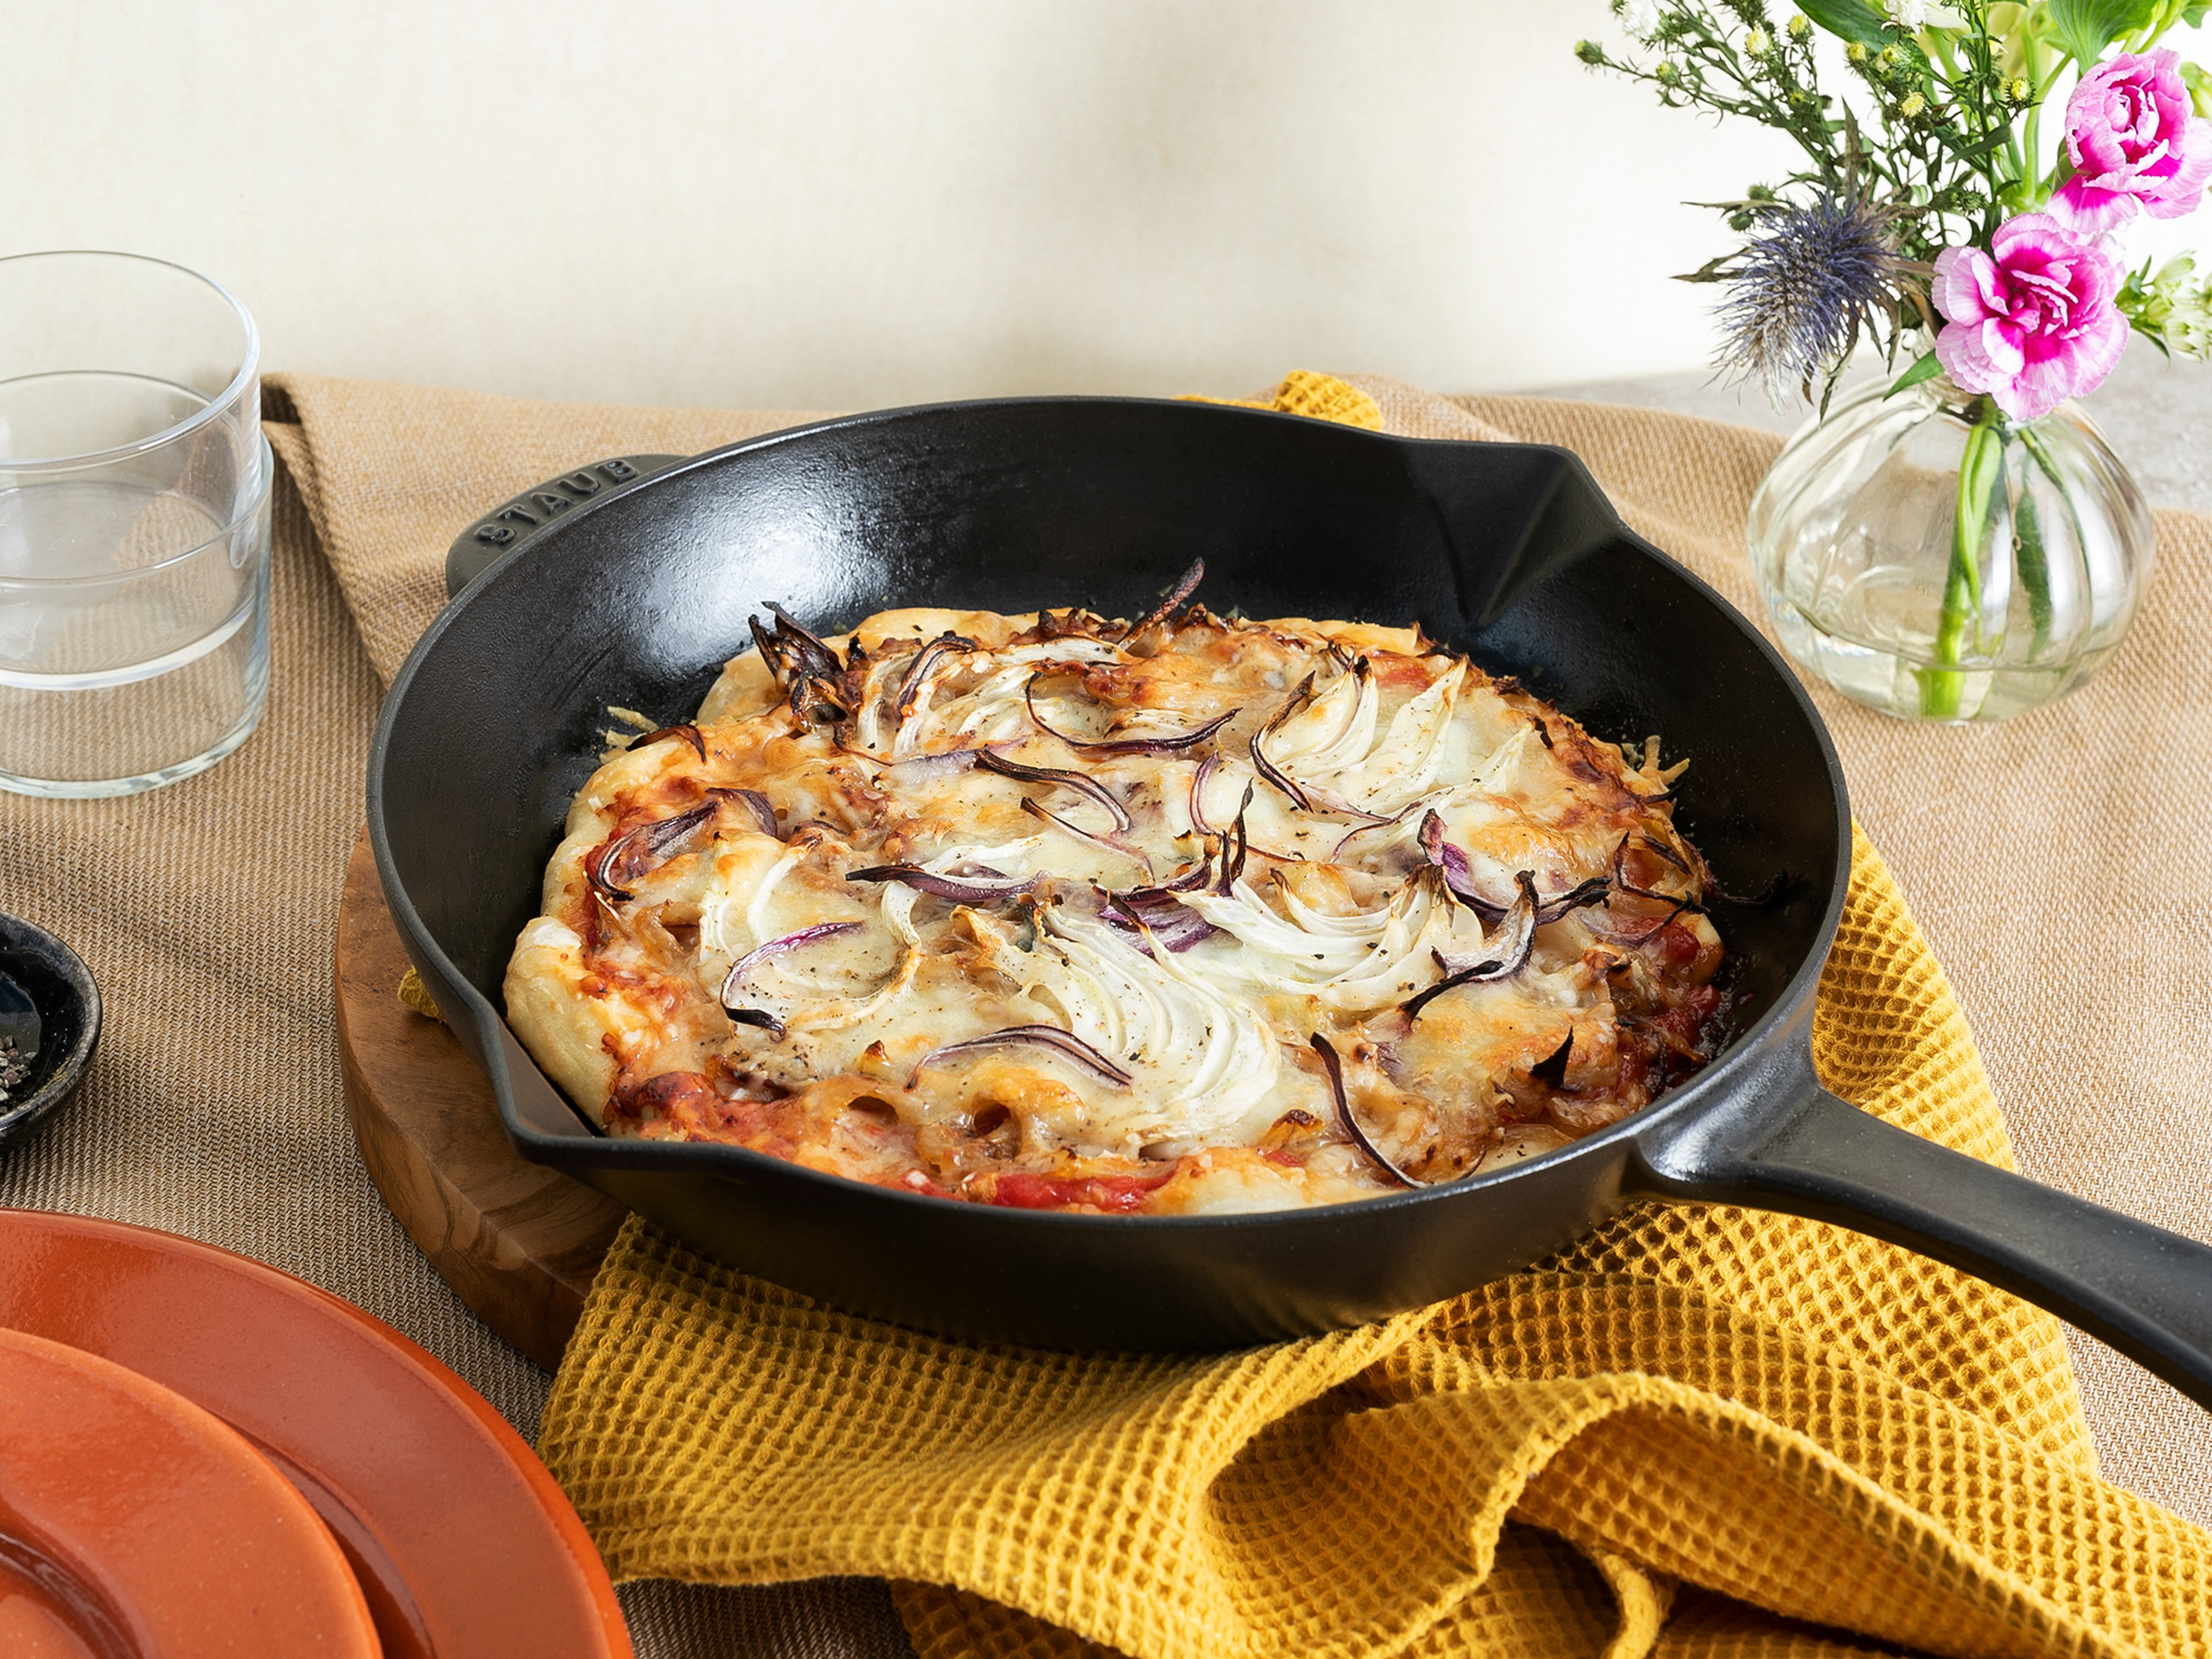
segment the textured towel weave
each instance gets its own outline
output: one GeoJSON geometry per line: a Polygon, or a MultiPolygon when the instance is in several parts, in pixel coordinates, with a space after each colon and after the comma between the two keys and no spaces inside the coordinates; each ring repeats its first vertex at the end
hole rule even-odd
{"type": "MultiPolygon", "coordinates": [[[[2201,1654],[2212,1619],[2212,1537],[2095,1478],[2057,1323],[2003,1293],[1911,1255],[1823,1224],[1727,1208],[1636,1209],[1557,1261],[1388,1324],[1226,1357],[1101,1358],[961,1346],[840,1315],[708,1261],[635,1220],[617,1242],[548,1404],[542,1445],[617,1573],[737,1583],[842,1573],[888,1575],[922,1655],[1080,1653],[1079,1638],[1142,1659],[1364,1654],[1838,1653],[1862,1650],[1791,1627],[1776,1613],[1951,1656],[2201,1654]],[[1676,1581],[1728,1595],[1705,1597],[1662,1626],[1676,1581]]],[[[2008,1147],[1965,1022],[1887,870],[1858,838],[1847,914],[1821,987],[1814,1042],[1823,1079],[1886,1119],[1980,1158],[2008,1163],[2008,1147]]]]}
{"type": "MultiPolygon", "coordinates": [[[[1447,1304],[1361,1330],[1222,1358],[1083,1357],[957,1345],[837,1314],[702,1259],[633,1220],[603,1270],[547,1407],[543,1446],[617,1574],[743,1584],[846,1573],[888,1576],[921,1654],[1075,1655],[1095,1644],[1143,1659],[1341,1654],[1816,1654],[1866,1650],[1792,1620],[1956,1656],[2201,1653],[2212,1615],[2212,1539],[2098,1480],[2057,1322],[1960,1273],[1833,1227],[1737,1210],[1638,1208],[1564,1257],[1447,1304]]],[[[1814,1042],[1824,1081],[1874,1113],[1977,1157],[2009,1164],[2010,1147],[1963,1018],[1885,866],[1860,837],[1846,916],[1822,984],[1814,1042]]],[[[1370,424],[1367,394],[1304,375],[1262,404],[1370,424]]]]}

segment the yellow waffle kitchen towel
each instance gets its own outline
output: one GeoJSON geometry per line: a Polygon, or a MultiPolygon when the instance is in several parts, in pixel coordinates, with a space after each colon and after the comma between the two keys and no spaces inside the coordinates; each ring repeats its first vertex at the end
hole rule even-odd
{"type": "MultiPolygon", "coordinates": [[[[1360,1330],[1222,1357],[1080,1356],[951,1343],[840,1314],[702,1259],[634,1219],[602,1268],[547,1407],[541,1447],[617,1575],[750,1584],[842,1574],[887,1576],[921,1656],[1126,1655],[1134,1659],[1380,1659],[1383,1656],[1826,1656],[1909,1650],[1954,1656],[2212,1655],[2212,1536],[2098,1479],[2056,1321],[1963,1274],[1834,1227],[1735,1208],[1633,1208],[1565,1255],[1442,1305],[1360,1330]]],[[[1962,1015],[1885,866],[1860,838],[1846,913],[1820,988],[1814,1044],[1826,1084],[1874,1114],[1976,1157],[2009,1164],[2008,1141],[1962,1015]]]]}

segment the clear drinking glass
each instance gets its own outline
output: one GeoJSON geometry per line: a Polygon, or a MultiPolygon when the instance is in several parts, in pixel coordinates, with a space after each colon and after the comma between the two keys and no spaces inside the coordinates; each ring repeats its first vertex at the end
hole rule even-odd
{"type": "Polygon", "coordinates": [[[70,251],[0,258],[0,788],[43,796],[90,797],[137,793],[203,771],[246,741],[264,707],[268,685],[270,457],[258,427],[258,333],[244,307],[217,283],[174,264],[129,254],[70,251]]]}

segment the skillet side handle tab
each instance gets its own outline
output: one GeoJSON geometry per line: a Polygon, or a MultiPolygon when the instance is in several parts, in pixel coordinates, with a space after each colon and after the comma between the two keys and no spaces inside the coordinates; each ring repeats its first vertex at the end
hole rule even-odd
{"type": "Polygon", "coordinates": [[[1642,1146],[1637,1187],[1674,1201],[1737,1204],[1815,1218],[1883,1239],[1966,1271],[2057,1315],[2139,1363],[2204,1407],[2212,1407],[2212,1248],[1964,1156],[1869,1115],[1811,1081],[1809,1055],[1793,1107],[1777,1119],[1770,1104],[1697,1118],[1642,1146]]]}
{"type": "Polygon", "coordinates": [[[492,564],[527,541],[543,526],[581,505],[621,493],[684,458],[664,454],[641,454],[612,458],[586,465],[532,486],[480,517],[462,532],[449,549],[445,569],[448,599],[454,598],[492,564]]]}

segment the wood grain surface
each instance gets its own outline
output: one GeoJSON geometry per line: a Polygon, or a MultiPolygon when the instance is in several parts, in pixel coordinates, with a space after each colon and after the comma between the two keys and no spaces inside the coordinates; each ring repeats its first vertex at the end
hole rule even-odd
{"type": "Polygon", "coordinates": [[[547,1370],[556,1366],[593,1275],[625,1212],[616,1202],[557,1172],[520,1159],[501,1128],[489,1084],[443,1024],[404,1008],[396,988],[410,964],[386,904],[365,830],[353,848],[341,902],[336,939],[336,1005],[347,1110],[362,1160],[389,1208],[465,1303],[504,1339],[547,1370]]]}

